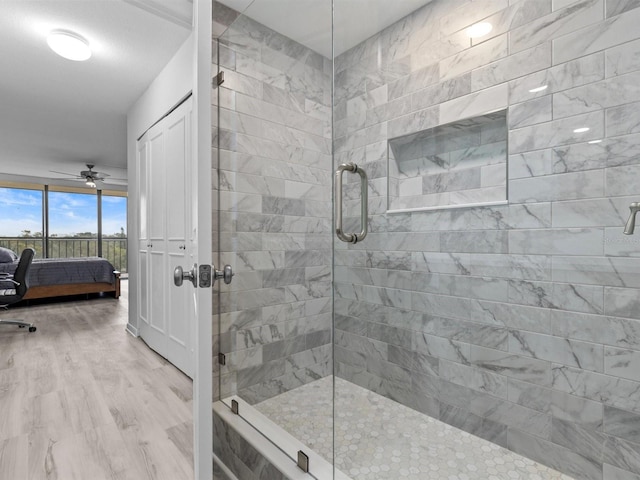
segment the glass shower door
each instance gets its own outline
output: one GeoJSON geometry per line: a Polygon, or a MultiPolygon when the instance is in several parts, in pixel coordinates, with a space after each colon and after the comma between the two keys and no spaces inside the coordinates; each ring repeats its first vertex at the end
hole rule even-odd
{"type": "Polygon", "coordinates": [[[300,450],[310,457],[311,472],[331,472],[332,452],[332,387],[331,188],[331,1],[299,2],[287,10],[277,1],[255,0],[242,12],[233,11],[224,1],[218,5],[214,26],[223,25],[218,40],[219,65],[225,81],[218,87],[219,197],[219,260],[232,266],[235,276],[231,285],[219,287],[220,320],[219,347],[223,364],[219,366],[220,399],[296,461],[300,450]],[[317,31],[301,32],[297,24],[313,17],[317,31]],[[311,409],[304,386],[310,386],[314,398],[322,401],[311,409]]]}

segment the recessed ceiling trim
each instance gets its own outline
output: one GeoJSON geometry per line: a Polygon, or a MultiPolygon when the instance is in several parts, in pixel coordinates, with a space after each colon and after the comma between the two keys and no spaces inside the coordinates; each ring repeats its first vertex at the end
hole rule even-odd
{"type": "Polygon", "coordinates": [[[185,28],[192,29],[193,4],[193,0],[185,0],[179,3],[173,2],[173,3],[160,0],[122,0],[126,3],[139,8],[185,28]],[[172,5],[182,7],[180,8],[171,8],[172,5]]]}

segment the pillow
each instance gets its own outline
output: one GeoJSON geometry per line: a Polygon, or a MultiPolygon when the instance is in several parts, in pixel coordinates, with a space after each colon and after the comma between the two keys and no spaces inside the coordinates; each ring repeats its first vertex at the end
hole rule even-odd
{"type": "Polygon", "coordinates": [[[13,263],[19,258],[17,254],[11,250],[6,248],[0,247],[0,263],[13,263]]]}

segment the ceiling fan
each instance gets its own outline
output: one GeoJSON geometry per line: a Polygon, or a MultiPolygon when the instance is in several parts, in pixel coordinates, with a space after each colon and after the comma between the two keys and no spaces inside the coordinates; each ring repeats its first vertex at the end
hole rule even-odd
{"type": "MultiPolygon", "coordinates": [[[[78,175],[65,172],[51,171],[52,173],[56,173],[66,175],[72,177],[73,180],[79,180],[84,181],[86,185],[93,188],[97,188],[96,182],[102,182],[106,180],[111,175],[93,170],[95,166],[94,164],[86,164],[87,170],[82,170],[78,175]]],[[[126,179],[109,178],[108,183],[114,182],[115,183],[126,182],[126,179]]]]}

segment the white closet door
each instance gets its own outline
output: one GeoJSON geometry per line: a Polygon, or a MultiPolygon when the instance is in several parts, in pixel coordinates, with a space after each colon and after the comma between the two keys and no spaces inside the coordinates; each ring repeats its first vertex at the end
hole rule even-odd
{"type": "MultiPolygon", "coordinates": [[[[166,248],[168,256],[169,276],[166,278],[171,279],[171,274],[177,266],[187,267],[194,262],[190,258],[192,241],[189,235],[191,230],[190,225],[191,214],[189,197],[190,193],[188,182],[190,178],[191,162],[190,134],[191,124],[191,100],[187,100],[168,117],[165,133],[167,182],[166,187],[167,239],[166,248]]],[[[193,376],[193,326],[190,321],[189,308],[194,292],[193,288],[177,287],[172,284],[168,284],[166,327],[168,353],[167,358],[189,376],[193,376]]]]}
{"type": "Polygon", "coordinates": [[[149,249],[148,226],[148,219],[147,212],[149,203],[147,177],[148,179],[148,165],[147,140],[145,135],[138,143],[137,148],[137,175],[138,181],[139,203],[140,207],[138,211],[139,238],[138,247],[138,270],[139,278],[137,290],[138,298],[138,325],[141,332],[149,328],[148,310],[149,306],[149,300],[148,293],[149,289],[148,278],[148,253],[149,249]]]}
{"type": "MultiPolygon", "coordinates": [[[[139,142],[138,152],[145,152],[145,156],[139,154],[139,175],[146,175],[147,186],[140,185],[140,191],[147,195],[146,211],[140,213],[141,220],[146,219],[147,227],[140,226],[140,275],[146,279],[141,282],[140,303],[146,303],[147,307],[140,307],[140,335],[150,347],[188,375],[192,376],[194,367],[193,346],[193,290],[175,287],[173,283],[173,272],[176,266],[188,266],[191,261],[191,211],[190,192],[187,184],[190,180],[191,158],[191,119],[192,103],[190,98],[151,128],[139,142]],[[147,240],[143,242],[145,228],[147,240]]],[[[146,203],[141,201],[141,208],[146,203]]]]}

